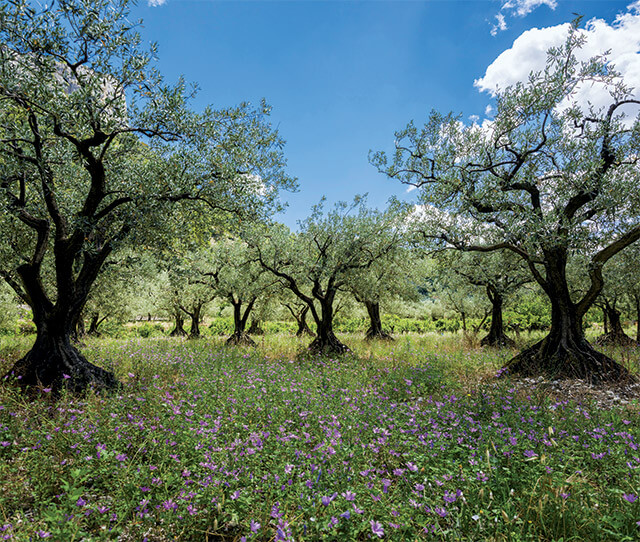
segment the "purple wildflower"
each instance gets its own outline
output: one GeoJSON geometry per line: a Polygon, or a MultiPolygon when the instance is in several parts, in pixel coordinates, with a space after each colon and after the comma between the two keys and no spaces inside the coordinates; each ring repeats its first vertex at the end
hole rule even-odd
{"type": "Polygon", "coordinates": [[[346,492],[342,493],[342,496],[348,501],[354,501],[355,499],[356,494],[348,490],[346,492]]]}
{"type": "Polygon", "coordinates": [[[374,520],[370,521],[372,533],[380,538],[384,536],[384,530],[382,524],[374,520]]]}
{"type": "Polygon", "coordinates": [[[622,496],[627,502],[631,503],[635,502],[638,498],[638,496],[634,494],[623,494],[622,496]]]}

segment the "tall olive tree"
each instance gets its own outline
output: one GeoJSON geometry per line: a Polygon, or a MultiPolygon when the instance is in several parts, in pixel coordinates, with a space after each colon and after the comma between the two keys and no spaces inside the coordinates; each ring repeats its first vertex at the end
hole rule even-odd
{"type": "Polygon", "coordinates": [[[239,239],[221,239],[211,245],[208,252],[207,269],[201,279],[216,296],[226,299],[233,306],[234,324],[234,331],[227,341],[228,344],[241,344],[254,346],[255,344],[247,332],[247,322],[259,298],[267,296],[275,283],[274,277],[257,261],[254,251],[243,241],[239,239]]]}
{"type": "Polygon", "coordinates": [[[382,151],[372,157],[373,164],[394,179],[419,188],[421,201],[442,213],[438,224],[433,225],[442,244],[464,250],[482,251],[509,250],[521,257],[551,302],[552,324],[549,334],[541,341],[518,355],[507,366],[510,372],[526,374],[548,374],[578,377],[597,381],[627,378],[628,372],[614,360],[594,350],[585,339],[581,321],[603,287],[603,267],[610,258],[640,238],[639,176],[640,120],[638,101],[605,57],[579,62],[575,54],[584,42],[580,32],[573,27],[564,46],[549,50],[545,70],[529,74],[528,80],[496,92],[496,118],[485,126],[463,124],[457,117],[433,112],[422,129],[412,124],[396,135],[396,150],[390,160],[382,151]],[[582,297],[572,298],[566,272],[568,260],[578,251],[585,257],[590,285],[582,297]],[[608,89],[609,103],[603,108],[581,106],[577,101],[577,91],[589,84],[608,89]]]}
{"type": "Polygon", "coordinates": [[[308,348],[312,351],[332,355],[346,352],[348,348],[334,335],[333,326],[336,300],[339,292],[345,292],[353,273],[371,268],[374,263],[382,259],[397,246],[403,235],[403,213],[399,212],[400,206],[394,202],[385,212],[367,208],[361,198],[357,198],[353,204],[340,203],[331,211],[325,213],[321,204],[314,207],[312,214],[300,224],[300,231],[292,234],[285,227],[274,225],[260,238],[253,236],[253,242],[261,265],[275,276],[283,287],[289,288],[299,299],[307,305],[315,323],[317,335],[308,348]]]}
{"type": "Polygon", "coordinates": [[[374,262],[367,268],[354,270],[348,277],[346,288],[358,302],[364,304],[369,320],[369,325],[365,334],[367,340],[379,339],[384,340],[393,340],[391,334],[382,328],[381,306],[397,300],[417,300],[419,296],[416,275],[417,252],[411,249],[408,243],[408,237],[401,236],[397,238],[397,232],[389,231],[382,234],[395,236],[396,242],[386,254],[374,262]]]}
{"type": "Polygon", "coordinates": [[[271,207],[277,196],[277,187],[291,184],[283,171],[282,141],[266,120],[267,106],[254,110],[247,104],[226,109],[195,112],[188,107],[189,94],[183,82],[169,87],[151,64],[156,49],[145,50],[129,18],[129,0],[60,0],[44,7],[26,0],[9,0],[0,6],[0,230],[10,234],[0,236],[0,274],[32,310],[38,334],[33,348],[11,370],[23,385],[66,386],[79,391],[89,386],[108,388],[117,385],[114,375],[89,363],[68,340],[98,273],[110,254],[129,239],[137,245],[153,237],[170,233],[171,204],[183,202],[194,216],[205,206],[213,224],[220,223],[227,214],[258,214],[271,207]],[[41,277],[45,268],[53,269],[54,283],[50,288],[41,277]]]}

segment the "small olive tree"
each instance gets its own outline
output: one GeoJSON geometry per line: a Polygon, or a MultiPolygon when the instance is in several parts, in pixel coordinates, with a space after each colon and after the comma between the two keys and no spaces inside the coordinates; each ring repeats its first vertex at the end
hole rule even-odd
{"type": "Polygon", "coordinates": [[[338,293],[347,291],[350,280],[354,273],[369,269],[393,250],[401,240],[403,233],[403,213],[398,203],[392,203],[386,211],[368,209],[361,198],[356,198],[353,204],[339,203],[332,211],[325,213],[321,204],[315,207],[311,215],[301,223],[299,232],[293,234],[284,226],[273,225],[261,236],[252,236],[258,260],[262,266],[273,274],[282,286],[288,288],[308,307],[316,326],[316,336],[309,347],[310,351],[329,355],[344,353],[349,349],[334,334],[333,325],[338,293]]]}

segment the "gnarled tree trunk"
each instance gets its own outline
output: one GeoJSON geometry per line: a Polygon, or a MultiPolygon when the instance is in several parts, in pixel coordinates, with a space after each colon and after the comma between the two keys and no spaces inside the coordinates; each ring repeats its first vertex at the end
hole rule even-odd
{"type": "MultiPolygon", "coordinates": [[[[56,394],[64,387],[74,392],[80,393],[89,388],[100,390],[116,388],[119,384],[113,374],[90,363],[72,343],[72,337],[76,329],[90,289],[109,250],[105,250],[95,255],[85,255],[82,271],[74,278],[72,259],[64,257],[73,249],[72,239],[56,240],[55,250],[56,260],[57,298],[55,303],[50,300],[45,290],[40,274],[40,262],[21,265],[18,270],[24,289],[20,295],[31,307],[37,332],[35,343],[29,352],[14,365],[7,375],[10,379],[15,377],[21,387],[39,386],[43,388],[51,388],[56,394]]],[[[19,293],[20,288],[13,288],[19,293]]]]}
{"type": "Polygon", "coordinates": [[[173,314],[175,322],[174,327],[170,333],[170,336],[175,337],[182,337],[188,335],[184,327],[184,319],[182,315],[182,310],[178,307],[176,307],[173,314]]]}
{"type": "Polygon", "coordinates": [[[232,304],[234,311],[234,333],[227,339],[226,343],[230,345],[237,345],[256,346],[256,344],[246,331],[246,325],[250,314],[255,302],[255,298],[250,301],[244,311],[243,313],[242,309],[243,299],[237,299],[233,296],[229,296],[229,299],[232,304]]]}
{"type": "Polygon", "coordinates": [[[194,302],[189,309],[181,305],[180,307],[182,311],[186,313],[190,317],[191,325],[189,333],[189,339],[198,339],[201,335],[200,328],[200,324],[202,320],[202,310],[204,306],[208,301],[203,301],[201,302],[194,302]]]}
{"type": "Polygon", "coordinates": [[[620,312],[615,306],[615,301],[612,305],[608,300],[605,300],[603,311],[608,321],[608,328],[601,336],[596,339],[596,344],[601,345],[612,345],[627,346],[635,344],[635,341],[625,333],[621,323],[620,312]]]}
{"type": "Polygon", "coordinates": [[[252,319],[251,324],[247,333],[251,335],[264,335],[264,329],[263,329],[261,321],[259,320],[252,319]]]}
{"type": "Polygon", "coordinates": [[[578,378],[594,383],[609,382],[633,379],[628,370],[609,357],[595,350],[586,340],[582,327],[582,319],[587,307],[579,312],[578,307],[571,299],[566,278],[566,252],[546,254],[546,263],[547,279],[544,283],[544,288],[551,302],[552,312],[551,330],[544,339],[519,354],[507,363],[505,367],[507,373],[513,373],[526,376],[541,375],[556,378],[578,378]]]}
{"type": "Polygon", "coordinates": [[[296,336],[300,337],[304,335],[311,336],[315,336],[315,334],[308,325],[306,318],[309,310],[309,306],[304,306],[300,312],[298,317],[296,317],[298,328],[296,332],[296,336]]]}
{"type": "Polygon", "coordinates": [[[380,313],[380,307],[379,302],[368,301],[364,301],[369,317],[370,323],[369,327],[365,335],[365,340],[371,340],[376,339],[393,341],[393,337],[382,329],[382,325],[380,313]]]}
{"type": "Polygon", "coordinates": [[[101,318],[99,317],[99,313],[95,313],[91,316],[89,329],[88,334],[92,336],[100,336],[100,333],[98,329],[101,323],[105,321],[109,316],[105,316],[101,318]]]}
{"type": "Polygon", "coordinates": [[[504,347],[510,347],[515,344],[513,340],[507,336],[504,330],[503,315],[503,296],[492,284],[487,284],[487,295],[492,305],[491,316],[491,326],[489,332],[481,341],[481,346],[504,347]]]}
{"type": "Polygon", "coordinates": [[[44,388],[50,388],[57,394],[64,386],[77,394],[91,387],[97,391],[118,387],[118,382],[113,374],[90,363],[71,342],[71,318],[62,318],[56,310],[44,317],[36,319],[37,336],[34,344],[30,351],[22,358],[18,360],[8,374],[10,378],[16,377],[20,386],[25,387],[37,386],[44,388]]]}
{"type": "Polygon", "coordinates": [[[311,310],[316,324],[316,336],[308,348],[310,353],[330,356],[344,354],[350,349],[345,345],[336,337],[332,327],[333,321],[333,304],[336,292],[332,290],[328,290],[327,294],[323,296],[318,295],[321,311],[319,315],[315,309],[311,310]]]}

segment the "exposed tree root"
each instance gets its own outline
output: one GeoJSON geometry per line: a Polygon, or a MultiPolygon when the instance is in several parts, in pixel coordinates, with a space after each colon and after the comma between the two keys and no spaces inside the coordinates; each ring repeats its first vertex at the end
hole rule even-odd
{"type": "Polygon", "coordinates": [[[520,353],[505,365],[503,374],[508,373],[517,374],[523,376],[543,376],[556,379],[569,378],[576,378],[595,384],[610,382],[632,382],[637,379],[624,367],[611,358],[593,349],[589,343],[583,339],[573,342],[554,340],[548,335],[546,338],[520,353]]]}
{"type": "Polygon", "coordinates": [[[335,356],[344,354],[350,351],[348,347],[337,339],[334,333],[330,332],[326,337],[317,336],[308,348],[308,352],[315,355],[328,356],[335,356]]]}
{"type": "Polygon", "coordinates": [[[15,378],[20,388],[31,388],[40,387],[46,389],[50,388],[55,395],[65,388],[78,395],[89,389],[100,391],[116,389],[121,385],[112,373],[92,364],[66,339],[38,338],[32,349],[22,358],[18,360],[6,376],[9,380],[15,378]]]}
{"type": "Polygon", "coordinates": [[[486,346],[500,348],[511,348],[515,346],[515,341],[503,333],[500,335],[493,335],[490,333],[480,340],[480,346],[486,346]]]}
{"type": "Polygon", "coordinates": [[[256,347],[255,341],[250,337],[248,333],[244,332],[239,332],[241,333],[236,332],[229,337],[226,342],[227,345],[248,346],[256,347]]]}
{"type": "Polygon", "coordinates": [[[366,341],[372,340],[393,341],[395,340],[393,336],[385,331],[381,329],[380,330],[376,330],[369,328],[364,336],[366,341]]]}
{"type": "Polygon", "coordinates": [[[595,343],[600,346],[638,346],[637,342],[623,332],[616,332],[612,331],[596,338],[595,343]]]}

